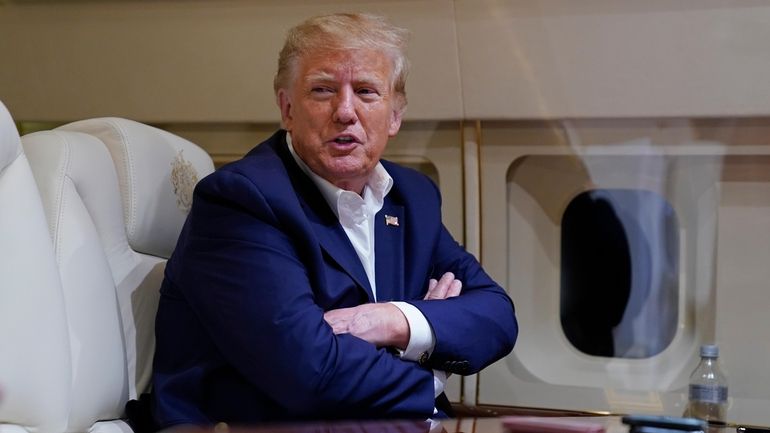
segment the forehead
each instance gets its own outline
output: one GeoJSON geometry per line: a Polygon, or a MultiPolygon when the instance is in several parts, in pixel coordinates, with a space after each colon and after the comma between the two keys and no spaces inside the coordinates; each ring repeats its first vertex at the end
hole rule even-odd
{"type": "Polygon", "coordinates": [[[347,78],[391,81],[394,68],[394,64],[390,55],[386,51],[371,49],[341,49],[337,50],[325,50],[309,53],[300,57],[297,62],[297,75],[295,79],[305,81],[317,78],[326,79],[336,79],[347,78]]]}

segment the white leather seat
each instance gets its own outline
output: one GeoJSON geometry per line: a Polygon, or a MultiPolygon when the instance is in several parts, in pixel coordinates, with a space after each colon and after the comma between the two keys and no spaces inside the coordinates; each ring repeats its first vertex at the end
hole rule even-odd
{"type": "Polygon", "coordinates": [[[70,349],[64,303],[53,247],[48,232],[42,203],[26,157],[23,152],[16,128],[5,106],[0,102],[0,433],[28,432],[53,433],[64,431],[69,411],[71,374],[70,349]]]}
{"type": "Polygon", "coordinates": [[[27,135],[22,138],[43,202],[60,274],[72,351],[72,379],[67,432],[97,431],[101,432],[130,431],[129,426],[120,420],[126,401],[148,390],[154,344],[154,319],[165,260],[173,250],[190,204],[194,183],[213,170],[213,162],[203,150],[186,140],[150,126],[120,118],[101,118],[76,122],[51,130],[27,135]]]}

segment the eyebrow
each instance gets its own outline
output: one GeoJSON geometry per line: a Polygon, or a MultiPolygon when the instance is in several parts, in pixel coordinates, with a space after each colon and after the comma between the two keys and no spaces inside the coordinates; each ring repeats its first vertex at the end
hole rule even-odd
{"type": "Polygon", "coordinates": [[[305,76],[305,82],[324,81],[334,81],[334,79],[333,75],[325,72],[314,72],[316,73],[309,74],[305,76]]]}
{"type": "MultiPolygon", "coordinates": [[[[335,75],[322,71],[318,71],[305,76],[305,83],[324,82],[332,82],[336,81],[335,75]]],[[[362,84],[376,86],[383,84],[387,87],[387,80],[384,82],[377,76],[373,74],[366,74],[358,77],[354,82],[356,84],[362,84]]]]}

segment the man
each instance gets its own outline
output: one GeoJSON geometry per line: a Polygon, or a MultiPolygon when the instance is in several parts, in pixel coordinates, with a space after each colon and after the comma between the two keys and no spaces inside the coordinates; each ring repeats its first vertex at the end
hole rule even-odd
{"type": "Polygon", "coordinates": [[[280,54],[275,90],[284,128],[242,158],[202,180],[196,188],[193,206],[174,253],[167,266],[156,324],[157,347],[154,368],[153,414],[160,428],[183,423],[245,423],[274,420],[359,418],[422,418],[445,415],[449,408],[443,389],[446,373],[472,374],[511,351],[518,331],[512,304],[505,292],[484,273],[477,261],[453,240],[441,222],[439,192],[427,176],[379,159],[389,138],[398,132],[405,107],[405,32],[372,15],[338,14],[313,18],[292,29],[280,54]]]}

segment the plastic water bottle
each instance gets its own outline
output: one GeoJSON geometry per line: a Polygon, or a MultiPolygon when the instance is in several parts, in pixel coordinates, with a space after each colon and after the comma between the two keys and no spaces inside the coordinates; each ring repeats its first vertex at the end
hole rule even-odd
{"type": "Polygon", "coordinates": [[[692,373],[689,382],[689,403],[685,416],[693,417],[710,422],[725,423],[728,397],[728,385],[726,377],[719,367],[718,362],[719,348],[715,345],[703,345],[700,350],[701,361],[692,373]]]}

